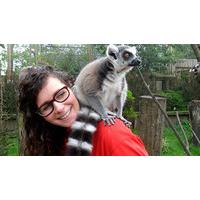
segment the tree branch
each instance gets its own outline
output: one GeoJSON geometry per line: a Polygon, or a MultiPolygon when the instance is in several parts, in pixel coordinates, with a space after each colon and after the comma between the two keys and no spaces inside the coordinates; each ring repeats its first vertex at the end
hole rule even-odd
{"type": "Polygon", "coordinates": [[[193,50],[198,62],[200,62],[200,44],[191,44],[191,46],[193,50]]]}
{"type": "Polygon", "coordinates": [[[5,49],[5,48],[4,44],[0,44],[1,47],[5,49]]]}
{"type": "Polygon", "coordinates": [[[200,144],[200,141],[198,137],[195,132],[194,132],[192,128],[191,129],[192,133],[196,139],[199,144],[200,144]]]}
{"type": "Polygon", "coordinates": [[[176,111],[176,116],[180,127],[185,138],[185,141],[187,149],[189,149],[189,143],[186,135],[185,130],[184,130],[179,117],[178,111],[176,111]]]}
{"type": "Polygon", "coordinates": [[[163,109],[158,101],[151,91],[149,87],[144,79],[144,78],[138,66],[137,69],[141,78],[143,82],[151,97],[152,97],[154,101],[157,105],[165,117],[169,125],[172,129],[175,135],[183,148],[186,154],[190,156],[192,155],[190,151],[189,151],[184,143],[180,137],[179,133],[177,131],[173,125],[167,114],[163,109]]]}

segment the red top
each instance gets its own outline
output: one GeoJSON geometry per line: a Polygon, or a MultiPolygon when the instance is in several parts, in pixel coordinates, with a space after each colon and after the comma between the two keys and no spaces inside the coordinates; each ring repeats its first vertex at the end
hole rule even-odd
{"type": "Polygon", "coordinates": [[[100,121],[97,126],[97,130],[94,134],[93,139],[93,145],[92,156],[147,156],[148,154],[141,139],[136,135],[127,127],[124,124],[121,120],[117,119],[115,121],[115,125],[108,126],[105,126],[103,121],[100,121]]]}

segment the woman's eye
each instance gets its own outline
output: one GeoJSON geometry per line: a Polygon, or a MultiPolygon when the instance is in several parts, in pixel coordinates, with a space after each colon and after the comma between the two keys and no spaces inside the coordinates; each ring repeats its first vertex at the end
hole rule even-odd
{"type": "Polygon", "coordinates": [[[61,102],[67,99],[69,95],[69,93],[67,89],[65,88],[61,89],[55,96],[54,99],[59,102],[61,102]]]}
{"type": "Polygon", "coordinates": [[[41,109],[42,112],[47,111],[49,109],[50,109],[51,106],[47,104],[47,105],[42,106],[41,109]]]}
{"type": "Polygon", "coordinates": [[[61,92],[63,93],[59,93],[56,98],[63,97],[65,94],[65,92],[61,92]]]}

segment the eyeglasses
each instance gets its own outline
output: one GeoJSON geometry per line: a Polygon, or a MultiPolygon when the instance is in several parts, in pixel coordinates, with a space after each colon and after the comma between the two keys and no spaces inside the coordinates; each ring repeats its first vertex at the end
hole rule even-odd
{"type": "Polygon", "coordinates": [[[53,111],[54,109],[53,102],[55,101],[61,103],[62,103],[67,100],[70,95],[70,93],[67,87],[68,86],[64,86],[64,87],[57,91],[54,95],[52,100],[47,102],[46,102],[38,108],[37,113],[42,116],[45,117],[49,116],[53,111]]]}

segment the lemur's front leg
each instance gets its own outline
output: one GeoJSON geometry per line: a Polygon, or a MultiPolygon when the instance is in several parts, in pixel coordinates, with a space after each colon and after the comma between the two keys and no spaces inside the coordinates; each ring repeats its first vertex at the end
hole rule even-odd
{"type": "Polygon", "coordinates": [[[88,103],[89,101],[89,106],[91,106],[91,108],[95,110],[100,115],[102,120],[103,120],[105,125],[110,125],[115,123],[115,121],[116,115],[113,113],[109,111],[105,107],[102,103],[100,99],[96,96],[88,96],[87,99],[88,103]]]}

